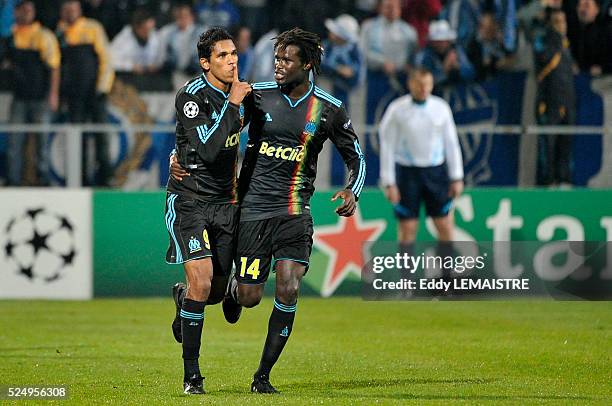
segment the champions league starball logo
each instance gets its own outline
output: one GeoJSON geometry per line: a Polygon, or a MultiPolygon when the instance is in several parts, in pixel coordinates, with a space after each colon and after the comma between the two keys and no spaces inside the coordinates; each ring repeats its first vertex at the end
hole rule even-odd
{"type": "Polygon", "coordinates": [[[73,265],[77,252],[75,248],[74,233],[74,227],[71,221],[65,216],[50,212],[44,208],[40,207],[27,210],[22,214],[12,218],[4,227],[6,241],[3,248],[5,260],[10,266],[7,270],[32,281],[42,281],[47,284],[61,279],[65,270],[73,265]]]}
{"type": "Polygon", "coordinates": [[[198,107],[197,103],[196,103],[192,101],[188,101],[183,107],[183,111],[186,117],[189,118],[194,118],[198,115],[199,111],[199,107],[198,107]]]}

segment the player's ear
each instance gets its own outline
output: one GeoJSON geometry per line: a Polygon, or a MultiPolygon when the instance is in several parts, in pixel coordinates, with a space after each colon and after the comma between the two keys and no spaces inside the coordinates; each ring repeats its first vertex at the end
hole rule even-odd
{"type": "Polygon", "coordinates": [[[210,69],[210,64],[208,59],[206,58],[200,58],[199,60],[201,68],[205,71],[209,71],[210,69]]]}
{"type": "Polygon", "coordinates": [[[310,63],[306,63],[308,64],[304,65],[303,69],[304,71],[308,71],[312,68],[312,64],[310,63]]]}

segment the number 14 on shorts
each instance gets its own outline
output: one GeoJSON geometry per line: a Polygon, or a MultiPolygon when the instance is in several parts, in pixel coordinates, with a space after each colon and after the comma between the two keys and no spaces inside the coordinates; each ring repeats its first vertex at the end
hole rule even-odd
{"type": "Polygon", "coordinates": [[[248,257],[240,257],[241,266],[240,273],[240,277],[245,277],[245,275],[251,275],[254,280],[259,276],[260,272],[259,268],[260,264],[260,259],[254,259],[247,268],[248,257]]]}

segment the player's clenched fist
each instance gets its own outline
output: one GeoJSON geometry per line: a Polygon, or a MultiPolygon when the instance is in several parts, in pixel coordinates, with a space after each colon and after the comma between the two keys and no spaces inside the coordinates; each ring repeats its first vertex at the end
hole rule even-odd
{"type": "Polygon", "coordinates": [[[232,104],[240,105],[243,100],[252,90],[251,86],[247,82],[243,82],[239,81],[238,74],[238,70],[236,66],[234,69],[234,78],[228,99],[232,104]]]}

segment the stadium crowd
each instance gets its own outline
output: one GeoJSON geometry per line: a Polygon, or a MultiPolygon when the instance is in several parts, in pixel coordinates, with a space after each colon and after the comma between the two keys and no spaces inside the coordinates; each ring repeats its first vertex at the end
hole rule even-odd
{"type": "MultiPolygon", "coordinates": [[[[381,119],[376,108],[384,97],[387,104],[405,91],[406,75],[412,67],[424,67],[434,73],[434,94],[443,95],[446,88],[493,77],[499,72],[526,68],[525,60],[530,60],[537,79],[537,122],[541,124],[574,124],[576,104],[572,85],[573,75],[583,71],[595,77],[612,73],[612,0],[288,0],[281,2],[262,0],[82,0],[2,0],[0,4],[0,89],[12,92],[10,123],[88,122],[101,123],[107,120],[105,105],[138,95],[132,89],[171,91],[200,70],[195,47],[199,34],[212,26],[226,27],[233,33],[239,52],[239,75],[247,81],[270,81],[273,76],[273,51],[271,38],[286,29],[296,26],[318,33],[325,39],[322,72],[332,83],[332,93],[348,105],[350,94],[360,86],[366,87],[365,124],[376,124],[381,119]]],[[[6,185],[48,185],[48,152],[46,136],[26,137],[21,134],[9,134],[3,171],[6,185]]],[[[571,183],[568,135],[543,138],[545,167],[538,168],[538,184],[571,183]]],[[[83,139],[94,144],[94,162],[83,161],[84,185],[109,186],[114,173],[110,164],[107,137],[103,134],[89,134],[83,139]]],[[[138,116],[138,102],[128,107],[130,116],[138,116]]]]}

